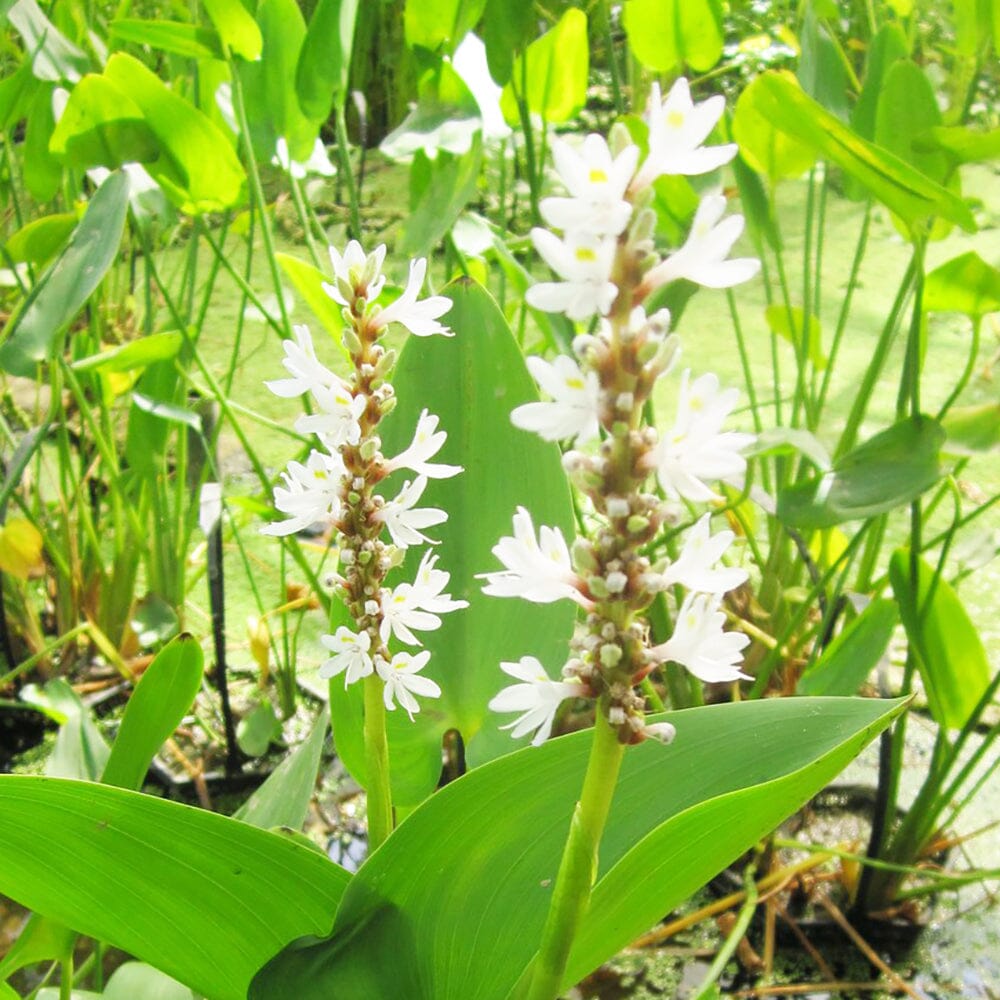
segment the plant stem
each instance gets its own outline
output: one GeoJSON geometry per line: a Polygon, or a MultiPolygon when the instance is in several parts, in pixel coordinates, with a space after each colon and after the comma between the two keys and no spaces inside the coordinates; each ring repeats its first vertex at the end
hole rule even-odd
{"type": "Polygon", "coordinates": [[[385,707],[383,700],[383,684],[378,675],[373,673],[364,678],[364,736],[367,776],[367,806],[369,853],[374,852],[387,838],[392,831],[393,821],[389,775],[389,764],[385,707]]]}
{"type": "Polygon", "coordinates": [[[580,800],[574,811],[538,953],[535,959],[526,1000],[553,1000],[559,993],[574,938],[588,906],[597,870],[598,849],[608,815],[625,749],[605,717],[602,705],[598,705],[593,742],[580,800]]]}
{"type": "Polygon", "coordinates": [[[340,173],[346,183],[349,203],[350,217],[349,235],[354,239],[360,240],[362,236],[359,201],[358,193],[349,156],[344,104],[340,102],[337,106],[335,114],[335,125],[340,173]]]}

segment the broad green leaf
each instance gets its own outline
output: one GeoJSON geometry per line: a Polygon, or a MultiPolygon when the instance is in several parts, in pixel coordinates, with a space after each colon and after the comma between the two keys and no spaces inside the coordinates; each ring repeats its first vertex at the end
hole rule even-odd
{"type": "Polygon", "coordinates": [[[718,0],[626,0],[621,17],[632,54],[648,69],[666,73],[688,66],[699,72],[706,72],[716,65],[722,54],[723,40],[722,6],[718,0]]]}
{"type": "Polygon", "coordinates": [[[7,324],[4,341],[0,349],[0,366],[12,374],[33,377],[38,363],[54,357],[61,347],[61,335],[98,286],[117,255],[123,231],[128,199],[128,177],[119,171],[109,176],[94,195],[82,219],[73,232],[66,248],[34,285],[21,308],[7,324]]]}
{"type": "Polygon", "coordinates": [[[140,109],[146,122],[160,146],[160,156],[145,167],[168,197],[183,213],[196,214],[225,210],[239,204],[243,196],[245,173],[232,147],[224,134],[209,118],[164,84],[138,60],[120,52],[111,56],[104,70],[105,77],[124,91],[140,109]]]}
{"type": "Polygon", "coordinates": [[[46,264],[63,247],[79,220],[75,213],[69,212],[44,216],[28,223],[15,232],[8,240],[5,246],[5,254],[12,262],[29,262],[37,266],[46,264]]]}
{"type": "Polygon", "coordinates": [[[132,961],[119,966],[111,976],[102,995],[104,1000],[173,1000],[196,1000],[190,989],[152,966],[142,963],[132,961]]]}
{"type": "Polygon", "coordinates": [[[168,331],[155,334],[151,334],[76,361],[72,365],[73,370],[96,371],[106,374],[128,372],[145,369],[154,362],[173,359],[177,355],[184,343],[184,336],[179,331],[168,331]]]}
{"type": "Polygon", "coordinates": [[[49,146],[56,126],[52,107],[53,84],[42,84],[36,90],[28,112],[26,124],[22,165],[25,185],[32,196],[39,202],[46,202],[52,199],[58,191],[62,176],[62,164],[51,154],[49,146]]]}
{"type": "Polygon", "coordinates": [[[235,54],[246,60],[255,61],[261,58],[263,42],[260,28],[241,0],[202,0],[205,10],[224,43],[235,54]]]}
{"type": "Polygon", "coordinates": [[[1000,444],[1000,403],[987,403],[979,405],[950,408],[944,418],[943,425],[947,435],[947,439],[944,447],[949,453],[967,455],[996,450],[1000,444]]]}
{"type": "Polygon", "coordinates": [[[796,690],[799,695],[831,696],[855,694],[882,657],[899,619],[896,601],[885,599],[875,599],[851,622],[846,626],[799,681],[796,690]]]}
{"type": "Polygon", "coordinates": [[[325,121],[334,107],[342,107],[346,101],[355,27],[359,0],[318,0],[309,22],[300,53],[296,73],[296,90],[299,103],[306,117],[318,121],[325,121]]]}
{"type": "Polygon", "coordinates": [[[782,71],[769,71],[760,77],[760,110],[780,129],[838,165],[906,223],[913,225],[937,216],[950,220],[971,233],[976,226],[968,206],[953,193],[930,179],[890,152],[863,139],[804,93],[793,77],[782,71]]]}
{"type": "MultiPolygon", "coordinates": [[[[333,997],[361,997],[372,1000],[506,1000],[536,951],[572,809],[580,791],[592,735],[584,731],[496,760],[442,789],[409,817],[359,871],[345,893],[330,940],[291,947],[263,969],[250,990],[251,1000],[318,1000],[333,997]]],[[[627,751],[603,840],[594,894],[572,953],[564,987],[571,985],[646,930],[818,791],[904,708],[902,703],[859,699],[770,699],[670,713],[678,735],[669,749],[649,741],[627,751]]]]}
{"type": "Polygon", "coordinates": [[[934,568],[923,559],[917,559],[917,581],[913,579],[909,549],[897,549],[890,560],[889,574],[907,636],[916,657],[931,713],[940,726],[949,729],[961,729],[970,721],[973,711],[990,682],[993,672],[979,634],[956,592],[944,578],[936,575],[934,568]]]}
{"type": "Polygon", "coordinates": [[[741,205],[746,218],[748,233],[753,241],[758,254],[763,254],[765,241],[773,250],[780,251],[782,245],[776,223],[773,204],[759,175],[738,155],[730,164],[739,190],[741,205]]]}
{"type": "Polygon", "coordinates": [[[199,432],[203,429],[200,416],[186,408],[160,400],[157,400],[135,391],[132,395],[132,401],[135,407],[142,411],[167,422],[181,424],[199,432]]]}
{"type": "Polygon", "coordinates": [[[343,327],[342,307],[338,306],[322,288],[322,284],[327,281],[327,276],[314,266],[286,253],[278,252],[275,257],[297,292],[303,299],[326,330],[340,346],[339,334],[343,327]]]}
{"type": "Polygon", "coordinates": [[[214,30],[190,23],[161,20],[152,21],[132,18],[119,18],[111,22],[108,29],[111,36],[119,40],[152,47],[162,51],[193,58],[222,58],[219,36],[214,30]]]}
{"type": "Polygon", "coordinates": [[[926,276],[922,304],[925,311],[960,312],[977,319],[1000,309],[1000,270],[988,264],[974,251],[968,251],[939,266],[926,276]]]}
{"type": "Polygon", "coordinates": [[[115,946],[160,969],[211,1000],[244,1000],[251,976],[267,958],[297,936],[326,933],[349,877],[341,868],[286,838],[210,812],[116,788],[60,779],[4,775],[0,777],[0,891],[37,912],[115,946]]]}
{"type": "Polygon", "coordinates": [[[882,26],[871,41],[866,61],[864,78],[862,89],[851,115],[851,125],[860,136],[867,140],[875,140],[876,116],[884,80],[889,69],[897,60],[906,59],[909,54],[909,47],[903,29],[898,23],[890,22],[882,26]]]}
{"type": "Polygon", "coordinates": [[[319,123],[306,117],[300,106],[296,90],[296,73],[306,32],[306,26],[298,3],[294,0],[262,0],[257,9],[257,21],[264,42],[260,61],[239,65],[238,71],[243,84],[245,106],[254,150],[258,160],[267,163],[275,155],[277,140],[284,136],[292,161],[305,162],[313,150],[318,133],[319,123]]]}
{"type": "Polygon", "coordinates": [[[237,728],[237,740],[240,749],[250,757],[259,757],[266,753],[271,744],[280,740],[282,733],[282,726],[270,702],[266,698],[257,704],[245,715],[240,719],[237,728]]]}
{"type": "Polygon", "coordinates": [[[301,830],[306,818],[310,801],[314,793],[329,721],[328,707],[324,707],[315,721],[311,735],[292,753],[286,756],[266,780],[234,814],[234,818],[264,829],[279,827],[301,830]]]}
{"type": "Polygon", "coordinates": [[[173,640],[159,652],[137,683],[130,697],[101,780],[104,784],[136,790],[140,789],[155,754],[175,730],[189,710],[200,687],[203,671],[203,655],[200,646],[191,635],[184,633],[173,640]]]}
{"type": "Polygon", "coordinates": [[[808,3],[800,34],[800,55],[797,74],[797,79],[806,93],[842,121],[848,120],[849,106],[847,96],[848,78],[841,52],[825,27],[818,21],[814,3],[808,3]]]}
{"type": "Polygon", "coordinates": [[[806,479],[780,491],[778,496],[777,515],[784,523],[803,529],[823,528],[884,513],[910,502],[934,485],[940,478],[939,452],[945,436],[941,424],[927,416],[901,421],[844,455],[829,472],[806,479]]]}
{"type": "Polygon", "coordinates": [[[89,69],[89,60],[86,54],[70,41],[49,21],[35,0],[19,0],[10,10],[7,17],[10,23],[21,35],[25,51],[31,54],[33,74],[39,79],[54,82],[76,82],[89,69]]]}
{"type": "Polygon", "coordinates": [[[442,151],[431,164],[429,181],[406,220],[397,246],[398,253],[411,257],[427,257],[451,228],[462,211],[475,194],[482,160],[482,145],[478,135],[470,150],[458,158],[442,151]]]}
{"type": "Polygon", "coordinates": [[[496,83],[502,86],[509,82],[515,59],[531,41],[536,32],[537,20],[533,4],[521,3],[512,3],[508,0],[487,0],[482,23],[482,31],[490,75],[496,83]]]}
{"type": "Polygon", "coordinates": [[[124,89],[105,77],[90,74],[84,77],[72,92],[50,142],[51,152],[77,168],[89,168],[99,165],[113,170],[131,161],[149,163],[160,154],[160,146],[152,130],[145,121],[142,111],[124,89]]]}
{"type": "MultiPolygon", "coordinates": [[[[471,607],[444,615],[441,628],[420,635],[432,657],[424,673],[441,685],[442,698],[424,701],[412,724],[401,710],[389,714],[390,766],[395,800],[402,805],[416,804],[435,786],[441,771],[441,738],[448,729],[458,729],[465,741],[467,761],[474,766],[518,746],[498,726],[506,719],[489,714],[486,703],[505,685],[498,663],[532,653],[556,676],[565,661],[576,609],[569,602],[541,605],[483,595],[479,574],[502,568],[490,550],[501,537],[512,533],[512,518],[519,504],[529,510],[536,525],[557,525],[570,540],[573,520],[569,491],[557,447],[511,425],[511,408],[538,397],[515,340],[497,305],[483,288],[463,277],[444,289],[455,304],[443,319],[455,332],[455,337],[410,338],[403,349],[393,379],[398,404],[383,426],[383,451],[394,456],[410,444],[420,411],[427,406],[449,436],[437,460],[465,468],[459,476],[429,482],[420,504],[448,511],[448,521],[428,532],[441,543],[435,548],[439,568],[452,574],[448,590],[455,599],[467,599],[471,607]]],[[[331,683],[331,709],[337,753],[363,784],[364,762],[360,744],[361,684],[346,692],[339,677],[331,683]]],[[[422,552],[414,550],[390,585],[413,579],[422,552]]],[[[399,472],[387,485],[386,496],[403,484],[399,472]]]]}
{"type": "Polygon", "coordinates": [[[404,23],[406,42],[411,47],[420,46],[434,52],[450,54],[466,35],[478,22],[486,5],[486,0],[405,0],[404,23]]]}
{"type": "MultiPolygon", "coordinates": [[[[68,954],[74,946],[77,937],[76,932],[55,921],[32,914],[3,958],[0,962],[0,980],[8,978],[15,972],[27,966],[41,961],[61,959],[68,954]]],[[[4,996],[0,991],[0,999],[4,996]]]]}
{"type": "Polygon", "coordinates": [[[513,65],[510,78],[501,95],[501,108],[508,123],[516,126],[520,121],[517,103],[518,95],[525,100],[529,113],[539,116],[548,123],[569,122],[585,104],[589,70],[589,52],[586,15],[579,8],[568,8],[552,29],[530,44],[523,54],[519,55],[513,65]]]}
{"type": "Polygon", "coordinates": [[[808,318],[808,324],[802,308],[794,305],[790,311],[781,303],[774,303],[765,309],[765,318],[769,328],[775,333],[793,345],[797,354],[801,349],[803,338],[803,327],[808,326],[805,355],[816,370],[825,370],[827,363],[827,358],[822,349],[822,333],[818,317],[811,313],[808,318]]]}
{"type": "Polygon", "coordinates": [[[966,163],[988,161],[1000,158],[1000,129],[994,129],[988,132],[977,132],[965,126],[958,127],[938,126],[913,139],[914,149],[921,150],[937,148],[943,150],[958,163],[966,163]]]}
{"type": "Polygon", "coordinates": [[[30,62],[25,60],[14,72],[0,80],[0,129],[7,130],[27,115],[30,104],[40,83],[32,74],[30,62]]]}
{"type": "Polygon", "coordinates": [[[746,454],[755,456],[798,453],[805,456],[821,471],[830,470],[832,462],[828,450],[812,433],[800,428],[774,427],[765,430],[758,434],[755,443],[746,454]]]}
{"type": "Polygon", "coordinates": [[[739,145],[740,155],[747,164],[759,173],[763,174],[773,183],[783,179],[798,177],[811,168],[816,162],[816,154],[812,148],[796,140],[777,128],[767,113],[761,110],[762,93],[761,78],[757,77],[743,90],[736,103],[732,125],[733,138],[739,145]]]}

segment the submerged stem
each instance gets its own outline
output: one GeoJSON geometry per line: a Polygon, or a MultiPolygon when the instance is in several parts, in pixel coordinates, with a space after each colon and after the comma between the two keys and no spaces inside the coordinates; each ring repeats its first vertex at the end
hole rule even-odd
{"type": "Polygon", "coordinates": [[[596,716],[593,743],[580,799],[574,811],[538,953],[535,960],[526,1000],[553,1000],[559,993],[574,938],[588,906],[597,870],[598,849],[608,815],[625,749],[599,706],[596,716]]]}

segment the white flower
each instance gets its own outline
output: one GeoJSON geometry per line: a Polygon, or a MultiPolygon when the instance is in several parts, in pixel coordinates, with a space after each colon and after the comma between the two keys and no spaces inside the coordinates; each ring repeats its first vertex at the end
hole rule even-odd
{"type": "Polygon", "coordinates": [[[535,356],[529,356],[525,361],[536,383],[553,399],[548,402],[532,402],[516,407],[511,414],[511,421],[517,428],[535,432],[546,440],[561,440],[573,437],[578,446],[598,437],[598,417],[600,398],[600,387],[597,375],[592,371],[583,372],[575,360],[566,356],[559,356],[551,363],[535,356]]]}
{"type": "Polygon", "coordinates": [[[260,530],[264,534],[278,536],[290,535],[318,521],[329,521],[339,516],[341,501],[342,479],[346,471],[339,455],[312,450],[306,464],[292,461],[281,475],[287,485],[275,487],[274,502],[276,509],[290,516],[287,520],[266,525],[260,530]]]}
{"type": "Polygon", "coordinates": [[[320,138],[317,137],[309,157],[305,162],[296,161],[291,159],[287,140],[283,135],[277,139],[275,154],[272,158],[272,163],[280,167],[290,174],[292,178],[299,180],[303,179],[309,174],[314,174],[330,177],[335,175],[336,171],[320,138]]]}
{"type": "Polygon", "coordinates": [[[705,513],[689,531],[680,555],[667,569],[662,576],[661,587],[679,584],[690,590],[704,593],[721,594],[741,585],[748,577],[747,570],[737,567],[715,566],[736,536],[729,530],[718,531],[714,536],[710,536],[710,515],[705,513]]]}
{"type": "Polygon", "coordinates": [[[558,706],[567,698],[578,696],[583,691],[580,682],[557,682],[550,679],[539,661],[533,656],[523,656],[518,663],[503,662],[499,665],[505,673],[521,682],[502,689],[489,703],[489,710],[496,712],[519,712],[524,714],[501,729],[512,729],[512,738],[517,739],[534,730],[533,745],[538,746],[546,740],[550,734],[558,706]]]}
{"type": "Polygon", "coordinates": [[[723,499],[707,486],[705,482],[740,477],[745,470],[746,463],[739,451],[754,442],[753,435],[737,432],[722,432],[721,427],[738,400],[736,389],[720,391],[717,377],[710,372],[689,383],[690,372],[686,370],[682,377],[677,417],[673,429],[656,445],[651,454],[660,483],[671,498],[679,497],[698,502],[723,499]]]}
{"type": "Polygon", "coordinates": [[[370,254],[366,255],[357,240],[350,240],[342,256],[332,245],[328,248],[334,275],[334,282],[322,284],[323,291],[341,306],[351,307],[356,296],[364,296],[368,302],[373,302],[380,295],[386,280],[380,271],[386,254],[386,244],[381,244],[370,254]]]}
{"type": "Polygon", "coordinates": [[[345,672],[345,688],[356,681],[373,673],[374,665],[370,654],[371,638],[366,630],[356,634],[345,626],[340,626],[334,635],[321,635],[320,640],[322,645],[335,654],[320,665],[319,675],[324,678],[329,678],[345,672]]]}
{"type": "Polygon", "coordinates": [[[424,409],[420,414],[412,443],[403,452],[383,464],[386,474],[404,467],[430,478],[447,478],[457,475],[463,471],[461,466],[438,463],[432,463],[428,461],[442,448],[447,438],[447,432],[437,430],[439,418],[424,409]]]}
{"type": "Polygon", "coordinates": [[[405,652],[396,653],[388,663],[381,657],[376,657],[375,668],[379,676],[384,682],[384,702],[387,709],[394,710],[396,701],[405,710],[412,722],[414,712],[419,712],[420,707],[414,696],[437,698],[441,696],[441,687],[430,678],[419,676],[419,672],[427,663],[430,657],[430,652],[425,650],[415,655],[405,652]]]}
{"type": "Polygon", "coordinates": [[[372,322],[375,329],[385,328],[390,322],[399,322],[413,334],[419,336],[438,334],[453,336],[453,332],[438,322],[437,318],[449,310],[453,302],[445,296],[432,296],[417,302],[417,297],[423,285],[427,266],[426,258],[411,260],[407,285],[398,299],[382,310],[374,312],[372,322]]]}
{"type": "Polygon", "coordinates": [[[723,632],[725,614],[718,610],[720,599],[717,595],[688,594],[678,612],[673,634],[669,640],[649,650],[650,658],[657,662],[673,661],[682,665],[703,682],[709,683],[724,682],[750,678],[737,667],[742,661],[742,651],[750,642],[749,637],[740,632],[723,632]]]}
{"type": "Polygon", "coordinates": [[[223,514],[222,487],[219,482],[205,482],[201,488],[199,498],[199,527],[206,536],[210,535],[221,519],[223,514]]]}
{"type": "Polygon", "coordinates": [[[553,197],[542,200],[539,207],[546,224],[571,232],[586,232],[601,236],[617,236],[627,227],[633,208],[623,197],[638,164],[639,148],[630,144],[613,159],[605,139],[598,134],[589,134],[578,150],[560,140],[553,140],[552,151],[555,166],[571,197],[553,197]]]}
{"type": "Polygon", "coordinates": [[[418,530],[439,524],[447,520],[447,515],[444,511],[434,508],[413,509],[415,503],[419,500],[427,485],[427,476],[420,475],[413,482],[407,481],[395,499],[389,501],[372,516],[376,519],[383,522],[388,530],[394,544],[402,548],[422,542],[433,542],[418,530]]]}
{"type": "Polygon", "coordinates": [[[732,160],[737,151],[736,143],[706,148],[702,145],[724,112],[725,99],[719,94],[695,105],[692,100],[686,78],[679,78],[662,101],[658,83],[653,83],[646,111],[644,117],[649,127],[648,145],[649,153],[633,183],[633,188],[638,191],[663,174],[697,175],[709,172],[732,160]]]}
{"type": "Polygon", "coordinates": [[[367,398],[364,394],[352,395],[350,388],[344,382],[328,387],[316,385],[311,391],[320,411],[316,413],[303,415],[295,421],[295,429],[301,434],[317,433],[332,452],[345,444],[354,445],[359,443],[361,430],[359,421],[368,404],[367,398]]]}
{"type": "Polygon", "coordinates": [[[309,329],[304,325],[295,325],[293,329],[294,339],[283,341],[285,356],[282,363],[292,378],[265,381],[265,386],[276,395],[283,398],[291,398],[303,395],[306,391],[313,392],[337,388],[343,392],[349,392],[346,383],[322,364],[317,358],[309,329]]]}
{"type": "Polygon", "coordinates": [[[737,214],[720,221],[727,205],[723,195],[709,195],[701,199],[688,237],[683,246],[649,271],[644,277],[642,287],[649,292],[670,281],[685,279],[709,288],[727,288],[751,279],[759,272],[760,262],[755,258],[726,258],[744,229],[744,218],[737,214]]]}
{"type": "Polygon", "coordinates": [[[536,541],[531,515],[525,508],[519,506],[513,518],[514,537],[503,536],[492,549],[493,554],[504,564],[506,570],[476,575],[489,581],[483,588],[483,594],[501,597],[518,597],[536,603],[549,603],[565,598],[573,600],[588,609],[592,604],[580,591],[581,582],[573,571],[569,552],[560,528],[542,526],[536,541]]]}
{"type": "Polygon", "coordinates": [[[617,287],[610,279],[616,244],[614,239],[581,232],[568,233],[563,241],[545,229],[536,227],[531,231],[535,247],[546,262],[565,281],[537,283],[527,290],[525,298],[530,306],[548,312],[564,312],[571,320],[586,320],[596,313],[607,314],[617,295],[617,287]]]}
{"type": "Polygon", "coordinates": [[[403,642],[413,645],[422,645],[411,630],[437,630],[441,624],[439,614],[468,607],[468,602],[463,600],[453,600],[449,594],[443,592],[451,577],[446,571],[435,569],[437,556],[428,551],[422,558],[414,583],[401,583],[392,590],[382,589],[380,606],[382,614],[380,633],[383,642],[388,642],[390,632],[403,642]]]}

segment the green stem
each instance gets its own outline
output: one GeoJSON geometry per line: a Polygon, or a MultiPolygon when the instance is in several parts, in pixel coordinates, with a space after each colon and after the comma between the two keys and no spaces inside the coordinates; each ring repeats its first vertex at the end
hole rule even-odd
{"type": "Polygon", "coordinates": [[[559,993],[574,938],[588,906],[597,870],[598,850],[614,793],[625,748],[604,716],[603,705],[598,704],[594,736],[581,796],[574,811],[538,953],[535,959],[526,1000],[553,1000],[559,993]]]}
{"type": "Polygon", "coordinates": [[[367,773],[367,805],[369,852],[373,852],[388,838],[393,826],[385,707],[383,699],[383,683],[380,677],[374,673],[364,678],[364,737],[367,773]]]}
{"type": "Polygon", "coordinates": [[[344,104],[339,102],[335,114],[335,125],[340,173],[347,187],[350,216],[349,236],[360,241],[362,236],[362,231],[360,215],[359,197],[348,150],[348,142],[344,104]]]}

